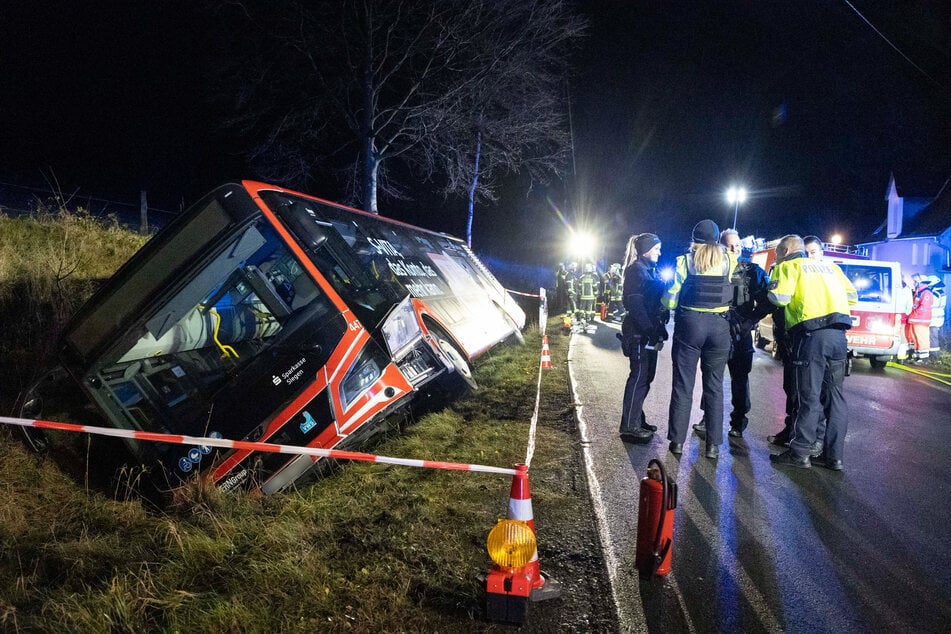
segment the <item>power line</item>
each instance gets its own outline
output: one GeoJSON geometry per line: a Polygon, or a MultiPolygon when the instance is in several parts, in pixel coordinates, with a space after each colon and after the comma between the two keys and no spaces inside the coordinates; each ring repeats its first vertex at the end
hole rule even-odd
{"type": "Polygon", "coordinates": [[[893,43],[877,28],[848,0],[843,0],[845,4],[849,6],[872,30],[897,52],[909,63],[937,87],[942,89],[946,88],[942,84],[933,78],[923,69],[912,60],[901,50],[893,43]]]}

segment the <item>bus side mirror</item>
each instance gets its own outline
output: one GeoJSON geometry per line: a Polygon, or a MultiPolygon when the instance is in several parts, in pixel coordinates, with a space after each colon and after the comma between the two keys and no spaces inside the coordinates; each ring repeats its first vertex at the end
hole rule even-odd
{"type": "Polygon", "coordinates": [[[315,251],[317,250],[327,241],[328,237],[325,227],[315,223],[306,225],[304,232],[306,241],[309,248],[315,251]]]}
{"type": "Polygon", "coordinates": [[[313,251],[317,251],[328,240],[328,225],[305,218],[301,218],[298,214],[290,213],[284,219],[299,239],[305,246],[313,251]]]}

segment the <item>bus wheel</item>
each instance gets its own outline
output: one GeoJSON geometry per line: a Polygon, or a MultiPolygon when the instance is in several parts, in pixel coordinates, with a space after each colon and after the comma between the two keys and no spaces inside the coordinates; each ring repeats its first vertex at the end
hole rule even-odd
{"type": "Polygon", "coordinates": [[[476,390],[478,387],[473,377],[469,363],[466,359],[451,341],[441,333],[437,333],[437,341],[439,346],[447,356],[455,368],[455,374],[465,383],[469,390],[476,390]]]}

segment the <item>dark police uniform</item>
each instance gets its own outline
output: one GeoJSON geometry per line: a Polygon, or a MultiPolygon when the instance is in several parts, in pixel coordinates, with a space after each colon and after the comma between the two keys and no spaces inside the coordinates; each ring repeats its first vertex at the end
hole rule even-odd
{"type": "Polygon", "coordinates": [[[732,407],[730,424],[733,431],[742,434],[748,424],[747,414],[750,410],[749,380],[754,352],[752,329],[760,320],[772,311],[774,307],[768,299],[769,285],[769,278],[763,269],[757,264],[740,259],[733,274],[735,314],[733,351],[727,365],[730,374],[732,401],[732,407]]]}
{"type": "Polygon", "coordinates": [[[620,427],[622,438],[635,442],[645,442],[651,438],[652,427],[648,427],[643,411],[643,404],[655,376],[657,361],[657,344],[667,339],[666,324],[670,312],[662,307],[661,300],[664,290],[664,284],[658,277],[655,265],[638,258],[625,269],[623,277],[623,303],[628,312],[622,323],[622,343],[624,351],[630,362],[630,372],[625,388],[620,427]]]}
{"type": "MultiPolygon", "coordinates": [[[[726,315],[733,300],[732,276],[738,262],[732,253],[723,253],[721,264],[702,274],[695,272],[692,252],[678,257],[674,281],[664,298],[664,305],[671,310],[676,310],[672,355],[673,370],[672,393],[669,411],[668,438],[671,442],[671,452],[680,453],[687,434],[698,361],[701,369],[703,389],[703,402],[708,405],[706,430],[708,455],[715,457],[717,450],[713,449],[723,441],[723,373],[731,350],[731,330],[726,315]]],[[[710,223],[714,244],[718,233],[714,224],[710,223]]]]}
{"type": "MultiPolygon", "coordinates": [[[[784,428],[777,434],[768,436],[768,441],[772,444],[787,447],[792,437],[793,422],[798,411],[798,399],[795,380],[795,365],[793,360],[791,335],[785,329],[785,308],[778,307],[772,312],[773,322],[774,346],[776,346],[776,357],[783,362],[783,388],[786,399],[785,404],[784,428]]],[[[817,428],[816,435],[816,441],[811,452],[812,458],[821,455],[825,434],[825,422],[828,417],[828,390],[824,387],[820,395],[820,402],[823,407],[824,416],[817,428]]]]}
{"type": "Polygon", "coordinates": [[[838,266],[830,262],[810,260],[795,252],[772,270],[769,298],[775,305],[784,307],[784,322],[792,343],[792,357],[798,409],[792,422],[790,450],[770,458],[776,463],[802,467],[810,466],[809,457],[817,437],[817,429],[823,417],[828,416],[824,445],[826,465],[837,463],[841,468],[847,424],[847,410],[842,388],[847,362],[847,344],[845,330],[851,327],[850,306],[857,302],[857,291],[838,266]],[[821,396],[825,383],[827,403],[822,403],[821,396]]]}

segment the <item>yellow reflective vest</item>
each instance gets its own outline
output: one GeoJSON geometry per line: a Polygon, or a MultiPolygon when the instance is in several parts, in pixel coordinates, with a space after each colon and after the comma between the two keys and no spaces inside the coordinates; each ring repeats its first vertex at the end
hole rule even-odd
{"type": "Polygon", "coordinates": [[[835,263],[794,256],[776,265],[770,273],[771,284],[768,296],[771,302],[784,308],[786,329],[791,330],[796,327],[812,330],[834,326],[851,327],[850,306],[858,302],[856,288],[835,263]]]}
{"type": "Polygon", "coordinates": [[[694,267],[693,254],[688,253],[677,258],[673,283],[667,290],[662,299],[662,304],[670,310],[676,310],[679,304],[682,309],[706,312],[722,313],[729,310],[729,301],[724,301],[722,306],[706,307],[692,306],[687,303],[680,303],[680,295],[688,276],[695,276],[706,278],[705,282],[712,282],[712,278],[722,278],[725,285],[723,298],[732,297],[732,287],[731,280],[738,261],[733,252],[724,252],[723,264],[701,274],[697,273],[694,267]]]}

